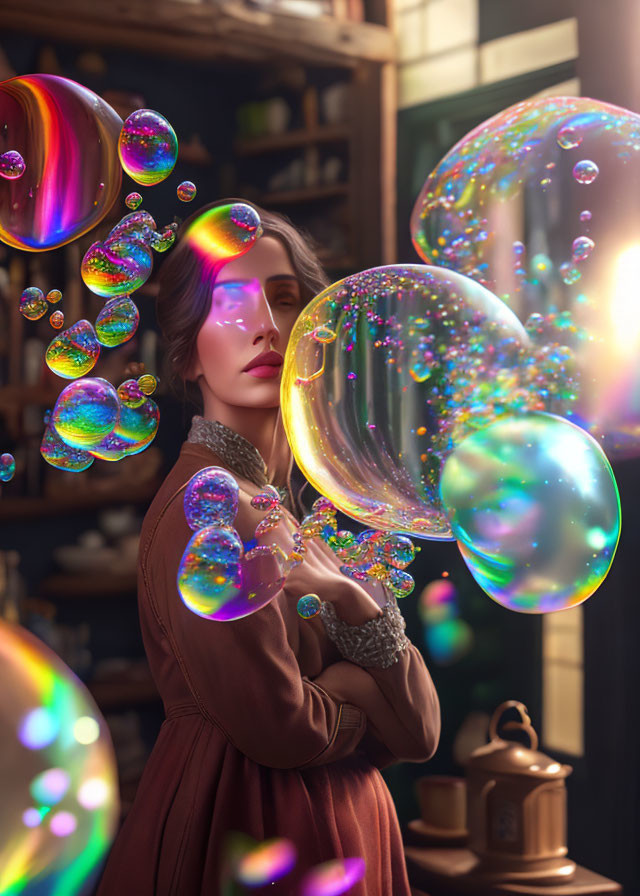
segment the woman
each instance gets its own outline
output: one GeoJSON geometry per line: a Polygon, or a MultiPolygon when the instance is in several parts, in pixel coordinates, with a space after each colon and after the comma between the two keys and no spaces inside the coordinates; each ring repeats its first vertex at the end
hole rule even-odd
{"type": "MultiPolygon", "coordinates": [[[[199,469],[219,465],[231,470],[241,490],[235,526],[246,544],[262,517],[249,503],[268,480],[283,491],[284,520],[262,540],[289,548],[296,521],[290,486],[291,455],[280,420],[279,391],[282,360],[294,322],[305,304],[327,283],[306,242],[283,217],[260,211],[263,234],[246,253],[223,264],[208,264],[184,237],[163,266],[157,312],[174,369],[184,381],[196,381],[201,391],[203,416],[194,418],[189,439],[147,513],[142,530],[139,571],[139,601],[142,632],[152,672],[167,714],[132,808],[114,845],[98,895],[214,896],[228,892],[227,833],[237,831],[259,841],[279,836],[293,840],[299,856],[295,870],[267,888],[269,893],[297,894],[301,875],[313,865],[338,857],[361,856],[366,860],[366,876],[349,891],[356,896],[407,896],[409,892],[399,828],[393,802],[378,769],[399,760],[423,762],[433,755],[440,733],[438,696],[420,654],[404,635],[404,623],[393,598],[344,576],[332,551],[318,538],[310,540],[304,562],[294,569],[275,598],[258,612],[230,623],[204,619],[188,610],[177,592],[176,573],[190,535],[183,509],[184,486],[199,469]],[[297,598],[312,591],[324,601],[321,615],[306,621],[297,614],[297,598]]],[[[203,217],[193,216],[182,229],[186,234],[203,217]]]]}

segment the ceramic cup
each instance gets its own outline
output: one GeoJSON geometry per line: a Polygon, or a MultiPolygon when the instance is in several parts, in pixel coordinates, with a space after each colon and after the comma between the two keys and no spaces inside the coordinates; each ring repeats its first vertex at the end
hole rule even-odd
{"type": "Polygon", "coordinates": [[[428,826],[445,832],[458,832],[466,829],[466,780],[461,777],[432,775],[419,778],[416,782],[416,789],[422,820],[428,826]]]}

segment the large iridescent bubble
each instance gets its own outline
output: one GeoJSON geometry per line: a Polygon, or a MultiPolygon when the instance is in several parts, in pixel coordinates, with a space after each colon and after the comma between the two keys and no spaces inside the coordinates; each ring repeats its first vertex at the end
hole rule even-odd
{"type": "Polygon", "coordinates": [[[640,116],[609,104],[585,98],[547,97],[513,105],[470,132],[449,152],[428,177],[413,210],[411,229],[414,245],[424,260],[464,274],[487,286],[508,304],[524,323],[530,321],[539,347],[572,352],[579,382],[576,402],[567,417],[590,431],[612,456],[630,456],[640,454],[640,309],[635,290],[640,276],[640,210],[636,198],[640,190],[640,116]]]}
{"type": "Polygon", "coordinates": [[[46,74],[20,76],[0,83],[0,152],[17,149],[24,158],[26,169],[18,179],[0,181],[0,239],[15,248],[38,251],[56,248],[84,234],[102,220],[118,197],[122,178],[117,151],[117,144],[122,122],[116,112],[95,93],[69,79],[46,74]]]}
{"type": "Polygon", "coordinates": [[[451,537],[450,525],[439,499],[440,468],[453,446],[467,434],[507,412],[531,407],[544,409],[554,389],[547,386],[557,372],[548,375],[544,389],[536,383],[529,366],[530,346],[526,333],[513,313],[481,285],[444,269],[417,265],[398,265],[366,271],[336,283],[314,299],[296,320],[285,358],[281,398],[285,426],[296,460],[308,480],[343,512],[372,527],[439,539],[451,537]]]}
{"type": "Polygon", "coordinates": [[[119,135],[118,150],[122,166],[126,172],[135,182],[144,185],[154,185],[166,179],[173,169],[177,160],[178,148],[177,137],[170,123],[159,113],[148,109],[140,109],[130,115],[126,120],[119,135]]]}
{"type": "Polygon", "coordinates": [[[87,690],[53,652],[24,629],[0,621],[0,675],[3,683],[0,699],[0,783],[2,791],[2,811],[0,815],[0,893],[33,896],[46,893],[73,896],[81,891],[87,892],[115,833],[118,817],[118,804],[115,759],[107,727],[87,690]]]}
{"type": "Polygon", "coordinates": [[[606,577],[616,551],[621,525],[618,491],[611,467],[598,443],[582,429],[561,418],[546,414],[524,414],[505,417],[466,437],[447,459],[442,473],[441,494],[464,559],[477,582],[496,602],[518,612],[541,613],[573,607],[590,597],[606,577]]]}
{"type": "Polygon", "coordinates": [[[231,203],[218,205],[205,211],[195,218],[185,233],[184,239],[197,254],[206,273],[215,272],[222,265],[234,258],[244,255],[262,234],[262,228],[257,210],[246,203],[231,203]]]}
{"type": "Polygon", "coordinates": [[[115,429],[120,417],[120,405],[116,391],[108,381],[102,378],[95,377],[79,379],[69,384],[59,395],[52,414],[50,423],[62,440],[71,447],[89,451],[99,444],[115,429]]]}

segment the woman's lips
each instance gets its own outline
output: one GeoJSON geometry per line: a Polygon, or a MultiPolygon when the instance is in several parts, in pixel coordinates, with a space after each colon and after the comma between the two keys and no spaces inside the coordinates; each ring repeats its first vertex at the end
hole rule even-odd
{"type": "Polygon", "coordinates": [[[265,365],[267,364],[253,367],[245,371],[248,374],[260,378],[276,378],[280,373],[282,366],[281,364],[275,365],[265,365]]]}

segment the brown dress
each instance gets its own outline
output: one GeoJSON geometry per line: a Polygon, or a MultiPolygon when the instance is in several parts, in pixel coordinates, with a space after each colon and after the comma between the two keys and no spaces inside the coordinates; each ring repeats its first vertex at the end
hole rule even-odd
{"type": "MultiPolygon", "coordinates": [[[[236,830],[259,840],[282,836],[293,841],[299,854],[295,870],[275,883],[255,892],[298,895],[301,875],[313,865],[338,857],[361,856],[366,860],[366,876],[348,892],[353,896],[408,896],[409,891],[396,809],[378,768],[400,760],[419,762],[430,759],[438,743],[440,723],[438,698],[422,657],[411,645],[389,669],[363,668],[343,660],[327,636],[321,619],[304,620],[298,616],[295,569],[282,590],[267,606],[245,618],[230,622],[207,621],[186,609],[175,585],[180,559],[192,533],[185,520],[183,498],[185,484],[200,468],[222,464],[206,445],[184,443],[178,460],[154,499],[142,527],[139,562],[139,608],[143,638],[151,670],[164,703],[166,717],[140,783],[136,799],[112,848],[97,896],[221,896],[225,891],[225,834],[236,830]]],[[[361,587],[340,574],[334,554],[319,538],[311,541],[316,570],[323,567],[313,589],[322,598],[338,574],[348,589],[361,587]]],[[[261,516],[249,506],[259,488],[236,476],[240,489],[240,506],[235,525],[244,542],[249,541],[261,516]]],[[[296,521],[288,512],[284,524],[291,529],[296,521]]]]}

